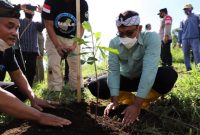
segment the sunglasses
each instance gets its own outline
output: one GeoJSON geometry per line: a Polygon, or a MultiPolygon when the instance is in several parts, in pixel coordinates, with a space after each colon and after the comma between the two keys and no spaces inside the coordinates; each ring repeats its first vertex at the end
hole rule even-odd
{"type": "Polygon", "coordinates": [[[118,32],[116,35],[119,37],[127,37],[131,38],[133,34],[134,33],[138,30],[136,29],[132,30],[128,30],[124,32],[118,32]]]}

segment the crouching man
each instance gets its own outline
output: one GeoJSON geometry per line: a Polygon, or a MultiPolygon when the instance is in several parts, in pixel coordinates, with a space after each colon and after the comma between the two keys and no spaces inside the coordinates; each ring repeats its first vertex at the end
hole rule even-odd
{"type": "MultiPolygon", "coordinates": [[[[118,34],[115,38],[110,41],[109,47],[119,50],[119,54],[109,53],[108,66],[109,69],[108,76],[102,76],[98,78],[99,84],[99,98],[105,99],[109,99],[111,96],[111,103],[109,103],[105,109],[104,114],[107,115],[113,110],[121,103],[130,105],[123,111],[124,117],[122,122],[126,125],[134,122],[139,115],[141,108],[148,108],[151,102],[155,101],[159,97],[164,94],[168,93],[173,87],[176,81],[178,76],[176,72],[173,68],[169,67],[158,67],[160,58],[161,47],[160,45],[161,43],[159,35],[154,32],[141,32],[142,28],[140,24],[140,18],[138,13],[134,11],[125,11],[127,12],[120,13],[116,21],[116,25],[118,30],[118,34]],[[130,92],[137,91],[137,95],[135,96],[130,92]]],[[[94,96],[97,96],[97,84],[95,80],[89,83],[88,87],[91,92],[94,96]]]]}

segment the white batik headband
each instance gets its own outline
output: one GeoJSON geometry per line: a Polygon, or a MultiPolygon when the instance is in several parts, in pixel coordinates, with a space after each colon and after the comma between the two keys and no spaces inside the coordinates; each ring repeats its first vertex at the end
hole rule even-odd
{"type": "Polygon", "coordinates": [[[123,18],[120,17],[120,18],[116,20],[116,26],[118,27],[122,25],[127,26],[139,25],[140,23],[140,17],[136,15],[137,16],[133,16],[123,21],[123,18]]]}

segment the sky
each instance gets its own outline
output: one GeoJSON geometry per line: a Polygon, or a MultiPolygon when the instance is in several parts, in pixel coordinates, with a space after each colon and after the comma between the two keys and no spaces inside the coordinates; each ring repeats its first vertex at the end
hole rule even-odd
{"type": "MultiPolygon", "coordinates": [[[[85,0],[88,2],[89,10],[89,20],[92,26],[93,30],[93,31],[102,33],[102,44],[106,46],[108,46],[109,41],[116,35],[117,31],[115,23],[116,18],[120,12],[122,12],[126,10],[132,10],[138,12],[140,16],[141,20],[141,25],[146,25],[144,24],[150,23],[152,26],[152,31],[154,31],[158,32],[160,23],[160,19],[158,15],[157,14],[161,8],[167,8],[168,10],[168,14],[172,16],[173,20],[172,29],[177,28],[179,27],[180,21],[184,19],[186,17],[182,9],[184,5],[189,3],[193,5],[194,9],[193,12],[199,14],[200,14],[200,0],[85,0]]],[[[33,5],[43,5],[44,0],[9,0],[14,4],[26,4],[30,3],[33,5]]],[[[35,20],[37,21],[40,20],[40,16],[37,12],[34,19],[35,20]]]]}

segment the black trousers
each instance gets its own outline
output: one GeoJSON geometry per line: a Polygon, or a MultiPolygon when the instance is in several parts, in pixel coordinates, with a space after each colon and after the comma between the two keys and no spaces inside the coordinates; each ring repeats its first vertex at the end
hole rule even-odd
{"type": "Polygon", "coordinates": [[[36,61],[38,54],[39,53],[26,52],[22,52],[25,64],[26,71],[25,74],[28,81],[31,87],[33,86],[34,77],[36,73],[36,61]]]}
{"type": "MultiPolygon", "coordinates": [[[[173,68],[169,67],[159,67],[158,70],[155,80],[155,81],[152,87],[154,90],[161,94],[165,94],[169,92],[173,87],[178,77],[178,75],[176,71],[173,68]]],[[[140,79],[140,77],[138,78],[130,79],[121,75],[120,78],[120,90],[134,92],[132,91],[137,91],[140,79]]],[[[101,76],[98,78],[99,86],[99,98],[104,99],[109,99],[110,97],[110,92],[107,83],[107,75],[103,75],[105,76],[101,76]]],[[[88,87],[91,93],[95,96],[97,96],[97,81],[94,81],[94,80],[89,83],[88,87]]]]}
{"type": "Polygon", "coordinates": [[[27,100],[27,98],[18,88],[15,84],[9,85],[10,84],[1,86],[3,89],[11,93],[17,97],[17,98],[23,102],[26,100],[27,100]]]}
{"type": "Polygon", "coordinates": [[[172,60],[171,47],[170,47],[172,40],[167,40],[169,41],[165,44],[162,40],[161,51],[161,55],[162,65],[165,66],[172,66],[172,60]]]}

